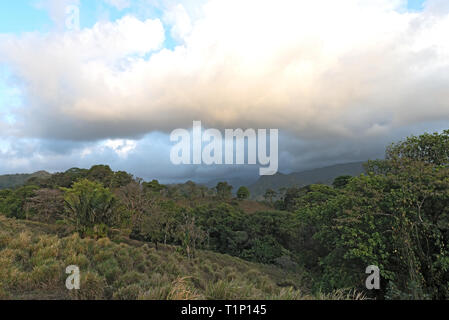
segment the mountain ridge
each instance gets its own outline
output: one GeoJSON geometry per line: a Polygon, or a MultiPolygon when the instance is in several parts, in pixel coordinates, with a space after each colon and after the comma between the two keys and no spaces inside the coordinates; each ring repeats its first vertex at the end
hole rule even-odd
{"type": "Polygon", "coordinates": [[[253,198],[261,198],[267,189],[272,189],[276,191],[282,188],[297,187],[303,187],[310,184],[318,184],[318,183],[331,185],[335,178],[344,175],[356,176],[365,173],[363,166],[364,162],[355,162],[339,164],[297,172],[289,173],[291,174],[278,173],[272,176],[262,176],[254,183],[248,186],[249,189],[253,198]]]}
{"type": "Polygon", "coordinates": [[[21,173],[14,174],[10,174],[0,175],[0,190],[4,189],[8,189],[12,188],[19,187],[25,184],[28,179],[35,177],[39,177],[41,178],[45,177],[49,177],[52,175],[46,171],[41,170],[30,174],[19,174],[21,173]]]}

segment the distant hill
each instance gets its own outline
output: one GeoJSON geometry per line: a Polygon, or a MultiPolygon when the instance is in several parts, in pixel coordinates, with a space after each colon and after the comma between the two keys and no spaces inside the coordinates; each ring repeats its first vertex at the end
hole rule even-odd
{"type": "MultiPolygon", "coordinates": [[[[252,198],[261,198],[267,189],[279,190],[280,188],[298,186],[300,187],[316,183],[331,184],[337,176],[348,175],[355,176],[364,172],[363,165],[364,162],[357,162],[353,163],[341,164],[296,173],[286,174],[279,173],[273,176],[263,176],[256,180],[249,178],[223,178],[210,181],[203,185],[212,188],[216,186],[219,181],[226,181],[234,187],[234,193],[242,185],[248,186],[250,190],[252,198]]],[[[39,171],[31,174],[18,174],[0,175],[0,190],[21,186],[25,184],[27,180],[33,177],[47,178],[52,175],[45,171],[39,171]]]]}
{"type": "Polygon", "coordinates": [[[335,178],[344,175],[356,176],[364,173],[363,162],[356,162],[354,163],[340,164],[296,173],[286,174],[279,173],[273,176],[261,176],[258,181],[249,186],[250,191],[253,198],[257,198],[262,197],[266,190],[270,188],[277,191],[281,188],[286,187],[302,187],[307,185],[321,183],[331,185],[335,178]]]}
{"type": "Polygon", "coordinates": [[[40,171],[30,174],[18,174],[0,175],[0,190],[2,189],[6,189],[18,187],[24,185],[29,178],[36,177],[44,178],[52,176],[51,175],[51,174],[45,171],[40,171]]]}

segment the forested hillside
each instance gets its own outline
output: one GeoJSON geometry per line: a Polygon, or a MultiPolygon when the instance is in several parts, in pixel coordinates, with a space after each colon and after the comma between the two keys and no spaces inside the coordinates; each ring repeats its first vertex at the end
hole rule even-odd
{"type": "Polygon", "coordinates": [[[13,188],[24,185],[30,178],[48,178],[52,175],[51,174],[45,171],[41,171],[31,174],[16,174],[4,175],[0,175],[0,189],[4,189],[13,188]]]}
{"type": "Polygon", "coordinates": [[[250,189],[241,186],[234,195],[232,186],[223,181],[210,188],[193,183],[165,186],[156,181],[143,181],[125,172],[114,172],[105,164],[86,169],[75,168],[46,177],[33,177],[22,187],[0,191],[0,289],[1,298],[195,299],[200,298],[229,299],[301,299],[310,298],[425,299],[449,299],[449,131],[405,139],[389,146],[384,160],[370,161],[364,164],[366,174],[356,176],[344,175],[336,178],[331,185],[314,184],[277,191],[267,188],[263,202],[250,201],[250,189]],[[71,264],[79,265],[83,275],[81,291],[69,292],[64,289],[65,267],[71,264]],[[381,275],[381,289],[369,291],[365,288],[366,266],[378,265],[381,275]]]}

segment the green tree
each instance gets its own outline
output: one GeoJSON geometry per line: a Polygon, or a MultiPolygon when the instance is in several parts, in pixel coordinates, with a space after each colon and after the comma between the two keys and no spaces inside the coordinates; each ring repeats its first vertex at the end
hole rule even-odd
{"type": "Polygon", "coordinates": [[[419,136],[412,136],[403,141],[393,144],[386,149],[386,160],[392,160],[403,159],[405,158],[428,163],[439,166],[440,165],[449,165],[449,130],[445,130],[441,133],[435,133],[431,134],[427,133],[419,136]]]}
{"type": "Polygon", "coordinates": [[[64,200],[63,195],[61,191],[57,189],[40,189],[35,191],[35,195],[27,200],[25,205],[25,209],[29,218],[32,213],[31,218],[35,220],[48,223],[53,222],[59,219],[63,216],[64,210],[64,200]]]}
{"type": "Polygon", "coordinates": [[[196,251],[197,247],[203,242],[206,236],[205,232],[197,224],[195,216],[189,212],[185,211],[183,214],[182,222],[178,225],[178,235],[181,242],[181,246],[183,251],[189,259],[194,258],[196,251]]]}
{"type": "Polygon", "coordinates": [[[446,146],[447,130],[442,134],[416,136],[389,147],[387,151],[387,159],[368,163],[369,174],[352,178],[344,188],[326,191],[324,187],[299,195],[295,202],[298,208],[297,213],[300,230],[306,240],[302,254],[304,262],[310,261],[318,267],[319,280],[318,287],[330,290],[337,288],[356,287],[363,289],[364,269],[368,265],[376,265],[380,268],[382,281],[379,297],[407,299],[447,299],[449,295],[449,249],[449,170],[445,153],[441,146],[446,146]]]}
{"type": "Polygon", "coordinates": [[[335,179],[332,184],[334,188],[344,188],[349,182],[352,178],[352,176],[348,175],[343,175],[345,176],[340,176],[336,178],[335,179]]]}
{"type": "Polygon", "coordinates": [[[27,211],[26,204],[29,199],[35,196],[38,187],[34,186],[29,186],[27,185],[14,190],[2,190],[0,193],[0,212],[10,218],[25,219],[27,218],[27,211]]]}
{"type": "Polygon", "coordinates": [[[143,186],[145,190],[155,194],[160,194],[162,190],[164,190],[166,187],[164,185],[160,184],[158,180],[153,180],[150,182],[143,182],[143,186]]]}
{"type": "Polygon", "coordinates": [[[248,188],[244,186],[242,186],[238,189],[237,194],[237,198],[240,200],[244,200],[249,198],[250,196],[250,192],[248,188]]]}
{"type": "Polygon", "coordinates": [[[287,211],[294,212],[297,208],[297,199],[298,199],[304,194],[307,189],[307,187],[302,188],[296,187],[291,187],[286,190],[284,195],[282,199],[282,209],[287,211]]]}
{"type": "Polygon", "coordinates": [[[89,180],[96,181],[101,183],[105,186],[110,186],[114,173],[108,165],[96,165],[91,167],[91,168],[88,172],[87,177],[89,180]]]}
{"type": "Polygon", "coordinates": [[[146,192],[143,184],[137,181],[132,181],[132,182],[114,191],[127,213],[127,215],[130,219],[129,224],[132,230],[139,230],[142,225],[144,217],[148,211],[153,209],[155,207],[156,201],[155,197],[152,196],[150,192],[146,192]]]}
{"type": "Polygon", "coordinates": [[[233,187],[226,182],[219,182],[215,188],[217,193],[218,198],[223,199],[230,199],[232,196],[232,191],[233,187]]]}
{"type": "Polygon", "coordinates": [[[59,187],[69,188],[72,187],[73,183],[81,179],[86,178],[88,174],[88,169],[72,168],[66,171],[52,174],[50,178],[46,178],[35,180],[29,180],[27,184],[37,183],[35,184],[42,188],[55,189],[59,187]]]}
{"type": "Polygon", "coordinates": [[[274,199],[277,195],[276,191],[275,191],[272,189],[267,189],[264,195],[265,200],[269,201],[271,205],[272,203],[273,205],[273,197],[274,199]]]}
{"type": "Polygon", "coordinates": [[[130,174],[124,171],[118,171],[114,173],[111,180],[111,188],[119,188],[123,186],[125,186],[129,184],[133,181],[133,176],[130,174]]]}
{"type": "Polygon", "coordinates": [[[75,183],[71,189],[64,189],[65,193],[65,206],[71,220],[74,222],[77,229],[83,236],[89,233],[108,227],[116,226],[119,224],[121,216],[118,200],[110,190],[98,182],[83,179],[75,183]]]}

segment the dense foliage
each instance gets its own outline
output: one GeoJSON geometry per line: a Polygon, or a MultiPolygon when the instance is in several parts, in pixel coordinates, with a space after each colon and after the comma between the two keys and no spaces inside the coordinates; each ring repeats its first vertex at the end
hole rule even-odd
{"type": "Polygon", "coordinates": [[[348,299],[355,297],[349,293],[338,291],[330,295],[320,294],[313,297],[292,287],[301,285],[301,279],[292,273],[288,274],[278,268],[251,263],[229,256],[206,251],[198,253],[197,257],[189,259],[174,247],[168,246],[158,250],[144,243],[127,241],[118,237],[112,239],[104,238],[98,239],[82,238],[75,234],[67,236],[57,236],[63,228],[35,222],[14,221],[0,216],[0,299],[113,299],[117,300],[132,299],[150,300],[209,299],[348,299]],[[80,290],[68,291],[65,286],[66,275],[64,271],[68,265],[78,265],[81,271],[80,290]]]}
{"type": "Polygon", "coordinates": [[[363,287],[365,276],[363,272],[367,265],[378,265],[381,271],[382,281],[381,289],[377,296],[386,298],[441,299],[449,299],[449,161],[447,144],[449,132],[445,130],[443,134],[425,135],[418,137],[412,137],[388,148],[386,160],[370,162],[366,165],[370,174],[350,179],[343,188],[339,182],[337,188],[333,189],[325,186],[309,188],[304,196],[298,197],[296,205],[303,236],[303,245],[302,259],[308,268],[314,269],[320,287],[328,289],[346,287],[363,287]]]}
{"type": "MultiPolygon", "coordinates": [[[[90,275],[101,288],[99,297],[108,298],[169,297],[169,285],[156,294],[145,277],[147,266],[133,266],[141,273],[128,276],[144,279],[138,284],[121,279],[119,275],[124,272],[117,257],[113,258],[113,250],[125,251],[134,249],[113,244],[101,239],[106,238],[147,243],[148,248],[137,254],[147,257],[151,245],[151,256],[170,246],[176,257],[198,262],[199,257],[210,251],[233,256],[252,262],[276,266],[285,272],[309,279],[306,284],[300,284],[316,294],[351,289],[366,293],[370,298],[393,299],[449,299],[449,131],[413,137],[387,147],[385,159],[366,162],[366,174],[354,177],[345,175],[337,178],[332,185],[318,184],[277,190],[266,189],[264,202],[250,201],[248,187],[239,188],[234,199],[231,185],[222,181],[214,188],[208,188],[190,181],[184,184],[165,186],[154,180],[148,183],[121,171],[115,172],[105,165],[94,166],[90,170],[74,168],[62,173],[31,177],[25,186],[0,191],[0,212],[7,219],[16,219],[56,226],[62,230],[56,240],[31,240],[21,235],[27,244],[38,251],[50,243],[77,242],[71,246],[109,245],[111,252],[93,253],[87,257],[85,248],[78,252],[63,252],[64,260],[71,255],[84,255],[79,264],[90,260],[99,254],[108,256],[95,265],[89,264],[90,275]],[[367,291],[365,287],[365,268],[370,265],[378,266],[381,273],[381,290],[367,291]]],[[[18,275],[14,262],[19,253],[3,252],[0,261],[13,272],[2,276],[0,288],[11,289],[12,279],[18,275]]],[[[226,285],[225,274],[212,276],[210,283],[192,284],[193,296],[216,297],[207,291],[208,286],[226,285]]],[[[60,267],[60,260],[34,265],[27,255],[25,268],[44,268],[42,272],[49,272],[60,267]]],[[[0,249],[15,250],[15,240],[8,234],[8,240],[0,240],[0,249]]],[[[280,292],[259,290],[250,297],[266,297],[280,292]]],[[[172,286],[186,284],[184,278],[168,277],[172,286]]],[[[225,297],[247,297],[238,294],[225,297]]],[[[204,281],[202,273],[196,281],[204,281]]],[[[290,282],[287,287],[297,287],[290,282]]]]}

